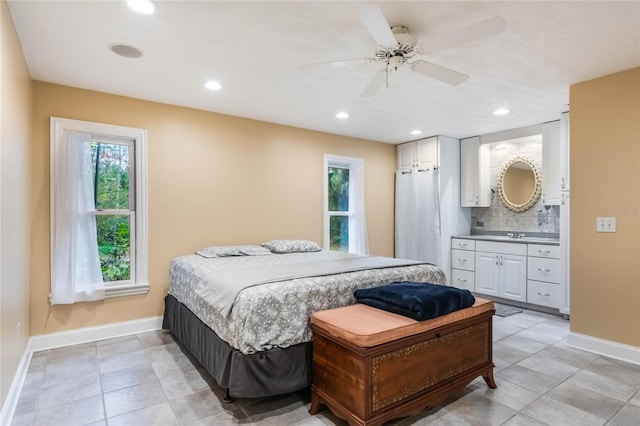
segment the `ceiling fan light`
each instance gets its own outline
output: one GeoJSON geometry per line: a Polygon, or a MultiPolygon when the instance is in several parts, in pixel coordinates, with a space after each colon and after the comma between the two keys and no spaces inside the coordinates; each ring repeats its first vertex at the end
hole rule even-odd
{"type": "Polygon", "coordinates": [[[510,111],[508,109],[504,108],[498,108],[500,109],[496,109],[493,113],[495,115],[505,115],[509,113],[510,111]]]}
{"type": "Polygon", "coordinates": [[[341,119],[345,119],[349,117],[349,114],[345,112],[339,112],[336,114],[336,118],[341,119]]]}
{"type": "Polygon", "coordinates": [[[415,129],[411,131],[411,135],[418,135],[422,134],[422,131],[418,129],[415,129]]]}

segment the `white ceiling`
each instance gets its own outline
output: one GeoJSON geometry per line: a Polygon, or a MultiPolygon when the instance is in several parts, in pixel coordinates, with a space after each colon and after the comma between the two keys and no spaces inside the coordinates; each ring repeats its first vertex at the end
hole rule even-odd
{"type": "Polygon", "coordinates": [[[419,138],[408,133],[415,128],[423,130],[422,136],[443,135],[461,138],[555,120],[569,106],[569,85],[640,66],[640,2],[522,1],[503,2],[415,1],[361,2],[329,1],[157,1],[158,9],[152,16],[133,13],[123,1],[9,1],[9,5],[30,72],[33,79],[293,126],[384,142],[397,143],[419,138]],[[390,76],[389,87],[366,99],[359,95],[382,65],[378,63],[301,70],[303,64],[373,56],[377,45],[359,19],[360,10],[368,3],[377,3],[391,26],[404,25],[422,42],[496,15],[507,20],[506,32],[420,57],[470,75],[469,80],[455,87],[410,71],[406,66],[390,76]],[[117,42],[135,45],[145,53],[139,60],[116,56],[107,46],[117,42]],[[223,89],[213,93],[202,86],[211,79],[221,82],[223,89]],[[492,111],[500,106],[512,110],[508,116],[493,116],[492,111]],[[337,120],[334,115],[343,109],[351,114],[348,120],[337,120]]]}

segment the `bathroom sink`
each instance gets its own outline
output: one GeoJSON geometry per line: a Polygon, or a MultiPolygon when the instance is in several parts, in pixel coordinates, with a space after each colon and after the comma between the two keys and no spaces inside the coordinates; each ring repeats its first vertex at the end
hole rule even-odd
{"type": "Polygon", "coordinates": [[[515,238],[510,236],[502,235],[471,235],[470,237],[478,240],[497,241],[520,242],[545,243],[558,243],[559,239],[554,238],[542,237],[530,237],[526,236],[515,238]]]}

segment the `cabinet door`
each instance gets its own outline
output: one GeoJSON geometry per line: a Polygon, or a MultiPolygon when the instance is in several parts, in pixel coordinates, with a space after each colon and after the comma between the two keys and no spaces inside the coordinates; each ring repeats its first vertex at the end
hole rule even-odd
{"type": "Polygon", "coordinates": [[[482,252],[476,252],[475,267],[475,291],[479,293],[494,295],[499,297],[499,264],[498,255],[494,253],[482,252]]]}
{"type": "Polygon", "coordinates": [[[526,293],[527,273],[527,260],[525,256],[503,254],[499,254],[500,274],[500,297],[526,302],[527,292],[526,293]]]}
{"type": "Polygon", "coordinates": [[[416,142],[410,142],[398,145],[397,149],[398,169],[402,170],[411,168],[415,165],[416,159],[416,142]]]}
{"type": "Polygon", "coordinates": [[[570,116],[570,112],[566,112],[561,114],[560,127],[560,183],[562,191],[570,191],[570,116]]]}
{"type": "Polygon", "coordinates": [[[464,139],[460,141],[460,186],[461,207],[490,207],[490,148],[488,144],[480,144],[480,137],[474,137],[472,138],[464,139]]]}
{"type": "Polygon", "coordinates": [[[416,141],[416,146],[417,162],[418,168],[425,169],[434,167],[439,165],[438,162],[438,137],[434,137],[430,138],[416,141]]]}
{"type": "Polygon", "coordinates": [[[544,205],[560,205],[561,183],[562,172],[561,161],[561,137],[560,120],[543,124],[542,159],[542,187],[541,200],[544,205]]]}
{"type": "Polygon", "coordinates": [[[479,137],[472,137],[474,138],[462,139],[460,143],[461,152],[460,157],[461,165],[460,169],[461,197],[461,207],[474,207],[478,206],[479,200],[477,190],[477,179],[479,160],[479,137]]]}

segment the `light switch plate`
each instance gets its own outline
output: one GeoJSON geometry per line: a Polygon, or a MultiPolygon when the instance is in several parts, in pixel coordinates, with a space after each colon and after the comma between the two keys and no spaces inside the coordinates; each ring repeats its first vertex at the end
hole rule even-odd
{"type": "Polygon", "coordinates": [[[596,232],[612,233],[616,233],[616,217],[597,217],[596,232]]]}

